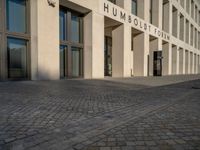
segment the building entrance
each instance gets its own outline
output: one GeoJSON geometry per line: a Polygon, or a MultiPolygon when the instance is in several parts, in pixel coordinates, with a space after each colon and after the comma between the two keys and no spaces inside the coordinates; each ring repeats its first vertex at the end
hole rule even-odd
{"type": "Polygon", "coordinates": [[[153,67],[154,69],[153,68],[154,72],[154,76],[162,76],[162,51],[154,51],[153,67]]]}
{"type": "Polygon", "coordinates": [[[74,47],[72,47],[71,50],[71,76],[74,77],[78,77],[82,76],[82,49],[74,47]]]}
{"type": "Polygon", "coordinates": [[[104,66],[105,64],[104,69],[105,67],[104,71],[104,75],[107,76],[112,76],[112,38],[107,36],[105,38],[105,43],[104,58],[104,66]]]}
{"type": "Polygon", "coordinates": [[[59,14],[60,30],[60,77],[62,78],[75,77],[75,78],[79,77],[83,77],[83,16],[81,13],[72,11],[72,10],[67,8],[61,5],[59,14]]]}
{"type": "Polygon", "coordinates": [[[70,77],[81,77],[82,75],[83,69],[82,69],[83,64],[82,57],[82,50],[81,48],[73,47],[69,47],[69,48],[66,46],[60,46],[60,74],[61,78],[70,77]]]}

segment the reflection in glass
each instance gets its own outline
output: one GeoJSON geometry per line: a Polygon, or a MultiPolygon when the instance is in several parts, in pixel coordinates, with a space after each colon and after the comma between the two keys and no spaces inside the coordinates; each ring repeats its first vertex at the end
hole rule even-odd
{"type": "Polygon", "coordinates": [[[8,77],[11,78],[26,78],[27,76],[27,43],[25,40],[23,40],[12,38],[8,38],[8,42],[7,46],[8,52],[8,77]]]}
{"type": "Polygon", "coordinates": [[[81,59],[80,54],[81,56],[80,52],[80,48],[72,47],[72,76],[75,77],[79,77],[81,74],[81,59]]]}
{"type": "Polygon", "coordinates": [[[132,0],[132,14],[137,15],[137,0],[132,0]]]}
{"type": "Polygon", "coordinates": [[[65,16],[65,12],[61,11],[60,10],[59,15],[60,29],[60,40],[66,40],[66,36],[65,38],[66,34],[66,28],[67,28],[66,24],[65,20],[66,22],[65,16]]]}
{"type": "Polygon", "coordinates": [[[71,19],[71,40],[74,42],[79,42],[77,43],[81,42],[81,37],[80,22],[80,18],[77,16],[72,14],[71,19]]]}
{"type": "Polygon", "coordinates": [[[60,77],[63,78],[67,75],[65,74],[66,70],[66,64],[65,66],[66,60],[66,56],[65,58],[67,51],[67,46],[60,46],[60,77]]]}
{"type": "Polygon", "coordinates": [[[104,48],[105,46],[104,53],[104,70],[105,68],[104,72],[104,75],[107,76],[112,76],[112,38],[107,36],[105,38],[105,44],[104,48]]]}
{"type": "Polygon", "coordinates": [[[12,32],[17,32],[26,33],[26,13],[27,15],[26,10],[26,0],[7,0],[6,6],[7,12],[6,10],[7,16],[7,30],[11,31],[12,32]]]}

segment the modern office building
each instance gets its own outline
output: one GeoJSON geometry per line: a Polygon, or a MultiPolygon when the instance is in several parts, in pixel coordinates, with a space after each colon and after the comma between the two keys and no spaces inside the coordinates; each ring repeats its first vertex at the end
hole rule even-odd
{"type": "Polygon", "coordinates": [[[200,73],[200,4],[199,0],[0,0],[0,80],[24,79],[33,80],[56,80],[69,77],[96,78],[104,78],[105,76],[120,77],[145,76],[177,75],[186,74],[196,74],[200,73]]]}

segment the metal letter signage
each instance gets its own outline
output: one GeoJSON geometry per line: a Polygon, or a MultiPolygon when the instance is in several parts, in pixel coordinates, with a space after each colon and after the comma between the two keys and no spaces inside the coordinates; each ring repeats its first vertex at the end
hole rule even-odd
{"type": "Polygon", "coordinates": [[[57,6],[56,5],[56,0],[47,0],[49,5],[53,7],[57,6]]]}

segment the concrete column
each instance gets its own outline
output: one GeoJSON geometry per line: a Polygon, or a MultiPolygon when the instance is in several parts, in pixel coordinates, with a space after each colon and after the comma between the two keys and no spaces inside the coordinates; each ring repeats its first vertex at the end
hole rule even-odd
{"type": "Polygon", "coordinates": [[[198,66],[199,68],[199,66],[198,62],[199,64],[198,55],[197,53],[196,55],[196,74],[198,74],[199,70],[198,66]]]}
{"type": "Polygon", "coordinates": [[[162,15],[163,10],[161,9],[163,9],[162,4],[163,6],[163,0],[152,0],[152,4],[153,2],[152,7],[152,24],[156,26],[161,29],[162,29],[162,25],[163,13],[162,15]]]}
{"type": "Polygon", "coordinates": [[[194,28],[192,24],[190,26],[190,43],[192,47],[194,44],[194,28]]]}
{"type": "Polygon", "coordinates": [[[141,18],[147,22],[149,22],[149,8],[150,4],[149,6],[150,1],[148,0],[138,0],[137,3],[137,8],[138,8],[137,12],[137,16],[141,18]]]}
{"type": "Polygon", "coordinates": [[[46,0],[30,0],[31,5],[30,10],[31,8],[31,15],[30,19],[31,23],[31,50],[32,48],[31,55],[31,79],[34,80],[56,80],[60,78],[59,63],[59,2],[58,0],[55,6],[55,7],[50,6],[46,0]],[[52,20],[53,17],[53,22],[52,20]]]}
{"type": "Polygon", "coordinates": [[[193,44],[192,42],[194,48],[195,46],[195,27],[193,25],[193,44]]]}
{"type": "Polygon", "coordinates": [[[154,51],[157,51],[162,50],[162,40],[160,39],[156,39],[152,41],[150,41],[149,46],[150,44],[149,58],[149,75],[152,76],[153,76],[153,59],[154,51]]]}
{"type": "Polygon", "coordinates": [[[195,53],[194,55],[194,74],[198,73],[197,72],[197,58],[195,53]]]}
{"type": "Polygon", "coordinates": [[[199,38],[200,38],[198,30],[197,31],[197,49],[199,49],[200,43],[199,42],[199,38]]]}
{"type": "Polygon", "coordinates": [[[200,56],[198,54],[198,74],[200,74],[200,56]]]}
{"type": "Polygon", "coordinates": [[[185,72],[186,74],[190,74],[190,53],[187,49],[185,53],[185,72]]]}
{"type": "Polygon", "coordinates": [[[194,16],[195,8],[194,1],[192,0],[191,1],[191,16],[194,20],[194,16]]]}
{"type": "Polygon", "coordinates": [[[186,30],[185,35],[185,42],[189,44],[190,42],[190,26],[189,21],[186,21],[186,28],[185,32],[186,30]]]}
{"type": "MultiPolygon", "coordinates": [[[[200,51],[200,32],[198,32],[198,48],[200,51]]],[[[200,16],[199,15],[199,17],[200,17],[200,16]]]]}
{"type": "Polygon", "coordinates": [[[196,74],[198,74],[198,55],[196,55],[196,74]]]}
{"type": "Polygon", "coordinates": [[[163,21],[163,29],[164,31],[170,33],[168,34],[172,34],[172,4],[170,0],[169,2],[165,4],[163,8],[164,9],[163,13],[164,11],[164,15],[165,17],[163,21]]]}
{"type": "Polygon", "coordinates": [[[137,76],[147,76],[148,74],[147,69],[148,71],[148,58],[149,50],[148,52],[149,48],[149,35],[145,33],[142,33],[138,35],[134,38],[134,43],[133,47],[134,53],[134,75],[137,76]]]}
{"type": "Polygon", "coordinates": [[[190,52],[190,74],[193,74],[194,70],[194,65],[193,54],[194,53],[190,52]]]}
{"type": "Polygon", "coordinates": [[[131,75],[131,35],[131,28],[130,26],[120,25],[119,27],[115,28],[112,32],[112,41],[113,39],[112,46],[112,76],[115,77],[130,77],[131,75]]]}
{"type": "Polygon", "coordinates": [[[172,71],[172,48],[171,43],[167,43],[163,45],[163,75],[171,75],[172,71]]]}
{"type": "Polygon", "coordinates": [[[179,36],[180,40],[185,41],[185,37],[186,25],[186,21],[184,17],[184,16],[181,15],[180,18],[179,31],[179,36]]]}
{"type": "Polygon", "coordinates": [[[178,37],[178,17],[179,19],[178,14],[178,10],[176,10],[174,11],[173,9],[172,13],[173,17],[172,18],[172,28],[173,26],[172,31],[172,35],[176,37],[178,37]]]}
{"type": "Polygon", "coordinates": [[[177,75],[179,71],[179,52],[176,46],[172,47],[172,73],[173,75],[177,75]]]}
{"type": "Polygon", "coordinates": [[[185,10],[186,3],[185,5],[186,1],[184,0],[180,0],[181,7],[182,6],[185,10]]]}
{"type": "Polygon", "coordinates": [[[194,53],[191,53],[191,60],[192,58],[191,62],[191,66],[192,70],[191,68],[191,74],[194,74],[195,63],[193,62],[195,62],[194,59],[194,53]]]}
{"type": "Polygon", "coordinates": [[[84,78],[103,78],[104,76],[104,16],[96,13],[94,12],[92,12],[90,13],[84,17],[84,78]]]}
{"type": "Polygon", "coordinates": [[[177,10],[178,11],[177,16],[177,38],[180,39],[180,29],[181,31],[180,26],[180,19],[181,13],[177,10]]]}
{"type": "Polygon", "coordinates": [[[186,0],[186,4],[185,7],[186,5],[186,10],[190,16],[191,4],[191,0],[186,0]]]}
{"type": "Polygon", "coordinates": [[[179,74],[185,74],[185,50],[183,49],[179,49],[179,74]]]}

